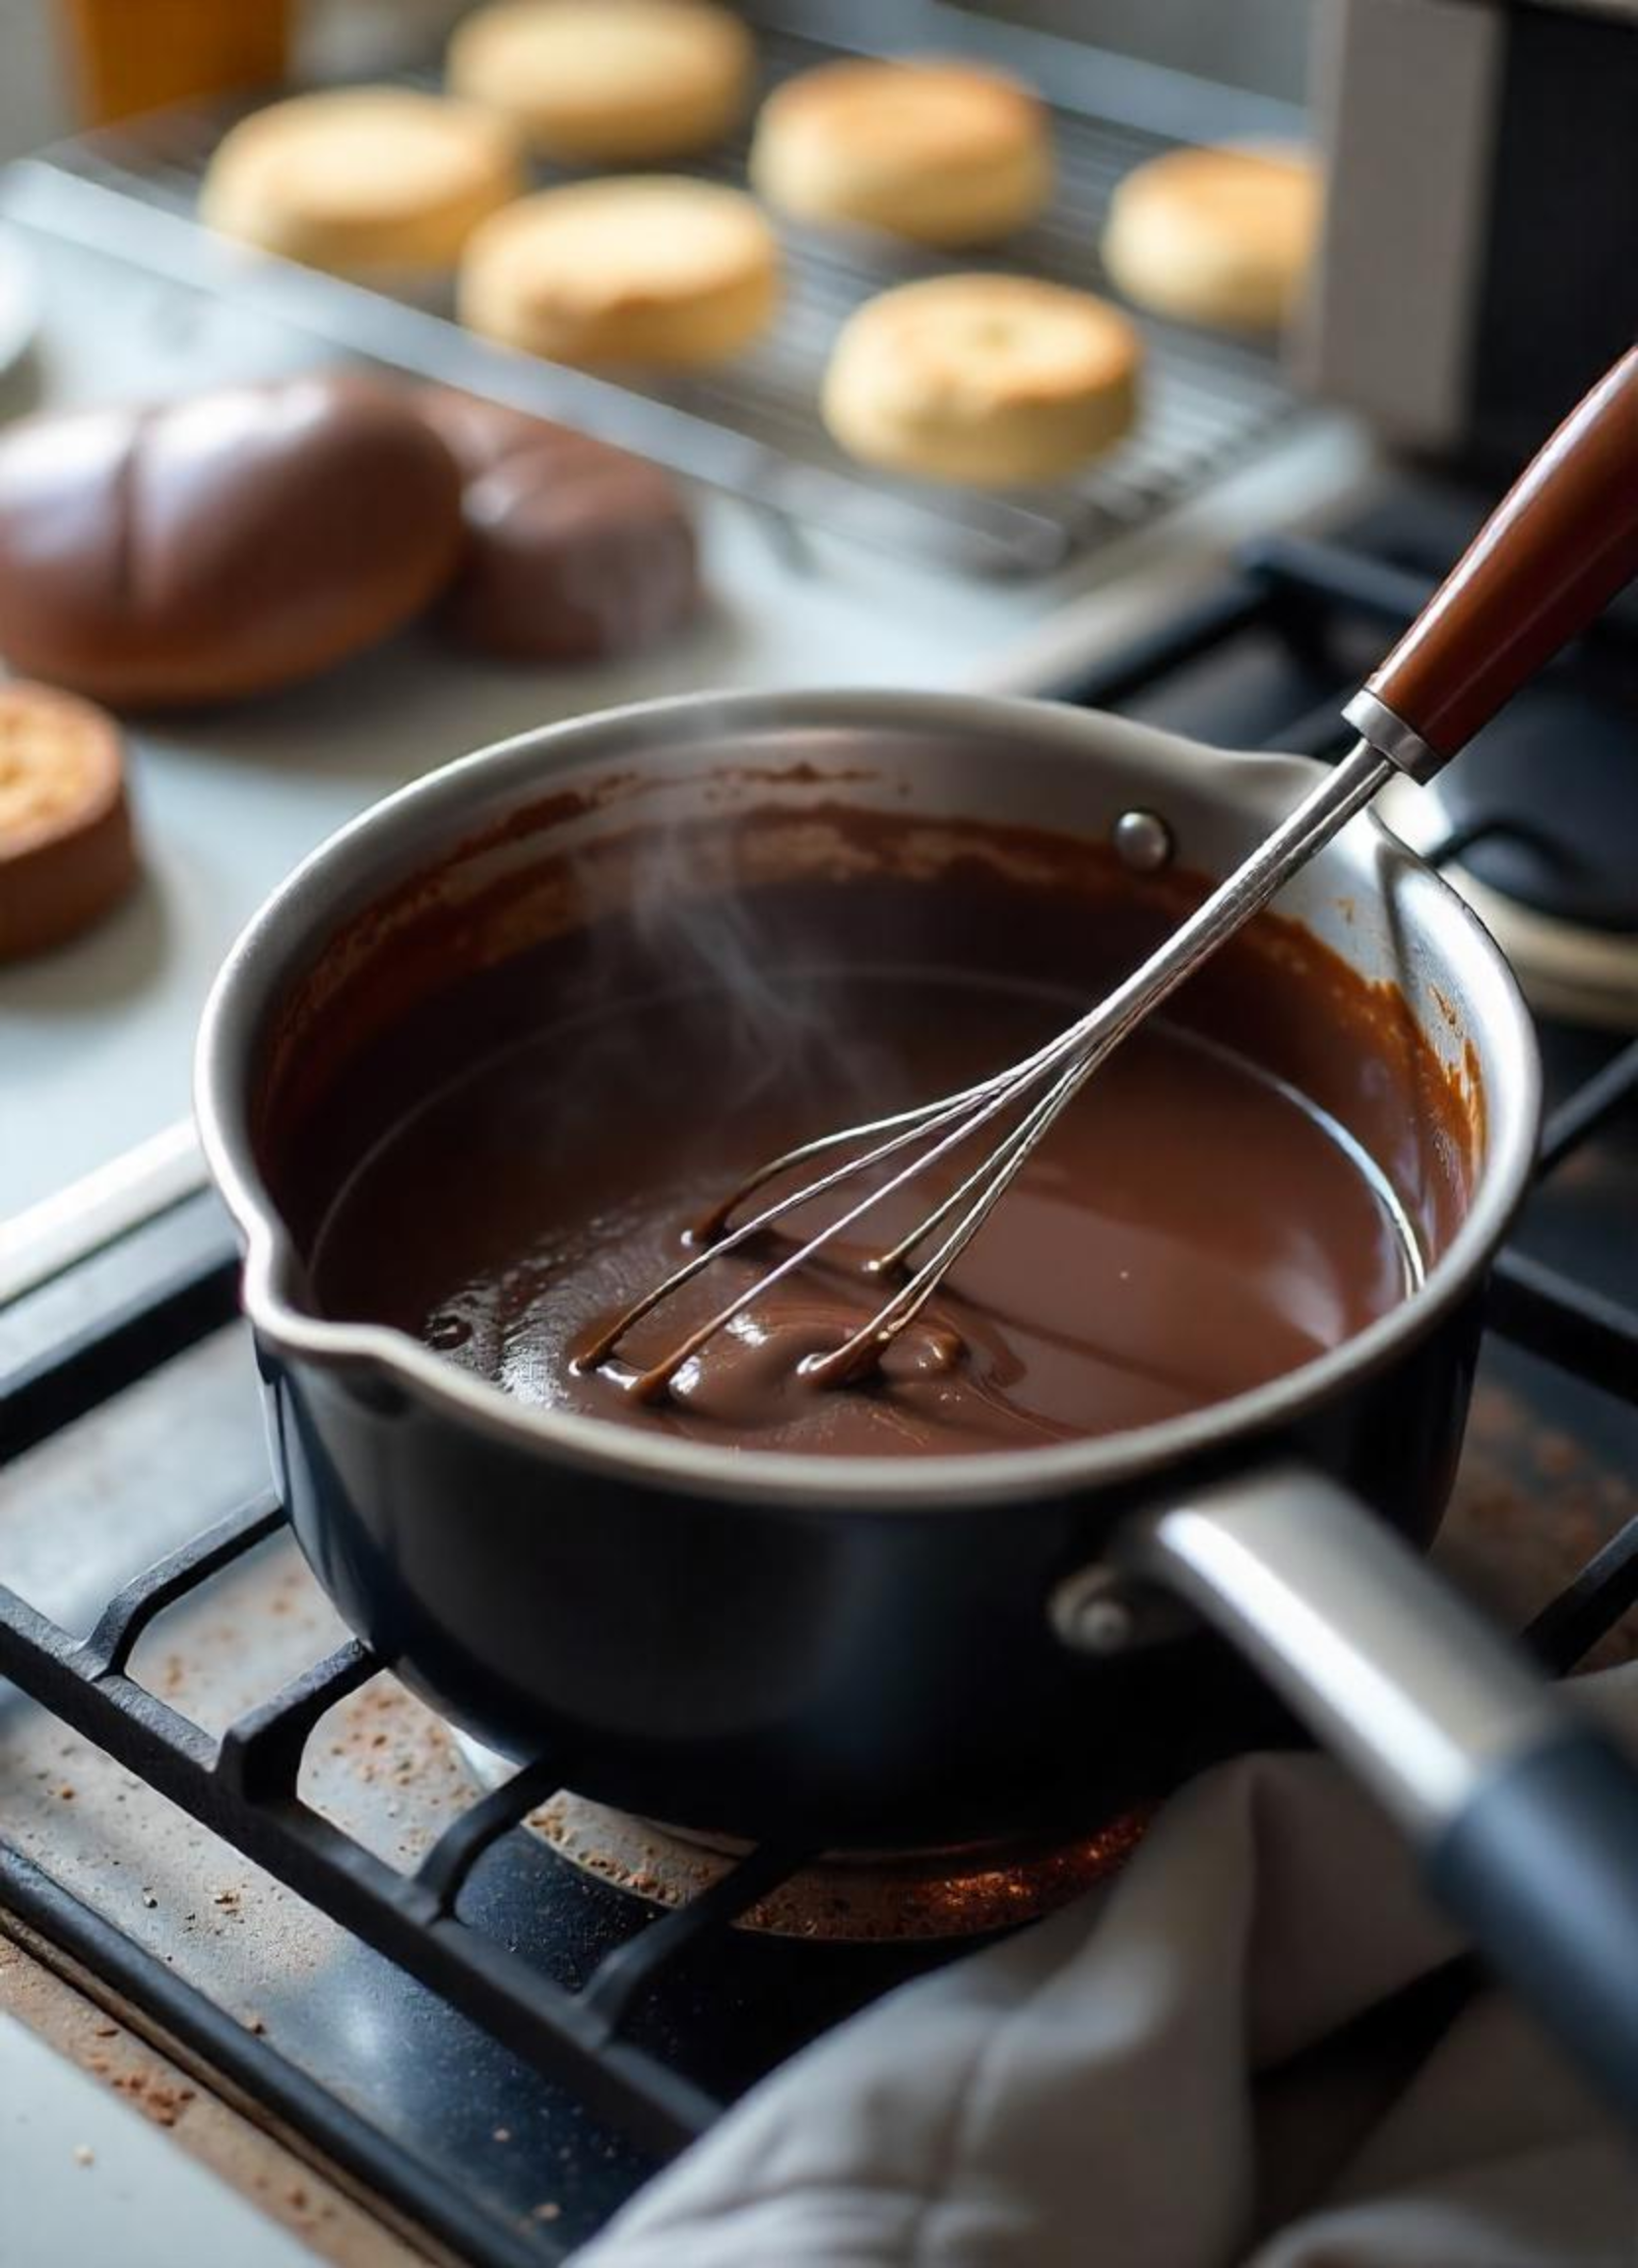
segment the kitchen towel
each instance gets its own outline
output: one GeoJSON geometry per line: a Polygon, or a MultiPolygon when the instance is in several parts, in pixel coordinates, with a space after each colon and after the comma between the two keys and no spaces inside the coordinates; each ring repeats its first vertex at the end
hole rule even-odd
{"type": "MultiPolygon", "coordinates": [[[[1638,2175],[1624,2146],[1551,2047],[1501,1993],[1449,1967],[1460,1946],[1418,1890],[1412,1861],[1388,1823],[1328,1758],[1261,1753],[1204,1774],[1166,1805],[1121,1878],[1055,1917],[892,1994],[781,2067],[577,2255],[584,2268],[1632,2268],[1638,2261],[1638,2175]]],[[[1601,1711],[1638,1737],[1638,1669],[1580,1682],[1601,1711]]]]}

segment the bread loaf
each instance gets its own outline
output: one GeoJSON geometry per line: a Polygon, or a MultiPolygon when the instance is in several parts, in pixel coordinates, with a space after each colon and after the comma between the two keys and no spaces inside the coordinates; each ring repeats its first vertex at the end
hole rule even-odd
{"type": "Polygon", "coordinates": [[[1117,287],[1138,305],[1177,320],[1237,330],[1273,329],[1289,319],[1304,287],[1315,252],[1323,206],[1322,174],[1312,156],[1298,147],[1179,148],[1141,164],[1124,177],[1114,192],[1102,244],[1103,261],[1117,287]]]}
{"type": "Polygon", "coordinates": [[[465,476],[466,547],[460,569],[439,609],[439,622],[456,640],[480,651],[520,661],[572,662],[639,651],[665,636],[695,611],[701,595],[692,524],[678,487],[662,469],[589,436],[458,392],[429,387],[419,405],[456,456],[465,476]]]}
{"type": "Polygon", "coordinates": [[[573,165],[648,164],[698,154],[727,137],[747,105],[755,72],[752,36],[736,14],[708,0],[493,0],[459,23],[449,50],[449,85],[455,94],[517,122],[542,157],[573,165]]]}
{"type": "Polygon", "coordinates": [[[260,692],[314,673],[381,638],[423,608],[453,572],[461,545],[461,477],[448,450],[402,393],[360,375],[330,374],[199,395],[175,404],[36,415],[0,434],[0,652],[15,669],[127,709],[198,703],[260,692]]]}

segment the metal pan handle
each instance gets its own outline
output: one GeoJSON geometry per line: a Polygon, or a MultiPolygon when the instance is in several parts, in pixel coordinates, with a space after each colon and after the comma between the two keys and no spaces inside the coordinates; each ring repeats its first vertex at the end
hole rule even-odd
{"type": "Polygon", "coordinates": [[[1429,1888],[1629,2125],[1638,2126],[1638,1769],[1474,1611],[1433,1577],[1401,1539],[1325,1475],[1293,1465],[1212,1484],[1164,1512],[1129,1522],[1113,1545],[1116,1566],[1178,1595],[1223,1630],[1396,1817],[1420,1855],[1429,1888]]]}

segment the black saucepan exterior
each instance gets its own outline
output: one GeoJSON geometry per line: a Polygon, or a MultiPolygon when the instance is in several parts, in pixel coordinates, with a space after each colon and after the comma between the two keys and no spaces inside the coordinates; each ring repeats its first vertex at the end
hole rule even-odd
{"type": "MultiPolygon", "coordinates": [[[[1252,1673],[1218,1639],[1196,1634],[1102,1664],[1056,1642],[1046,1607],[1059,1579],[1099,1555],[1108,1530],[1136,1505],[1188,1484],[1186,1465],[1146,1487],[1086,1488],[975,1507],[763,1506],[727,1501],[541,1460],[363,1370],[311,1365],[261,1350],[281,1483],[304,1550],[344,1615],[419,1693],[487,1744],[518,1759],[549,1750],[569,1787],[626,1809],[713,1833],[818,1847],[937,1847],[1087,1824],[1122,1801],[1162,1792],[1193,1764],[1278,1731],[1281,1721],[1252,1673]]],[[[1472,1298],[1420,1342],[1327,1399],[1285,1436],[1420,1544],[1436,1530],[1463,1428],[1478,1323],[1472,1298]]],[[[1250,1436],[1232,1460],[1249,1467],[1283,1438],[1250,1436]]]]}
{"type": "Polygon", "coordinates": [[[1182,1769],[1283,1723],[1251,1673],[1198,1629],[1094,1660],[1061,1644],[1048,1609],[1056,1585],[1093,1560],[1131,1512],[1160,1510],[1196,1480],[1295,1452],[1345,1484],[1419,1546],[1435,1532],[1462,1438],[1484,1269],[1525,1183],[1537,1093],[1528,1022],[1504,965],[1458,900],[1369,822],[1345,833],[1294,890],[1292,908],[1369,977],[1402,981],[1423,1028],[1481,1077],[1487,1153],[1467,1218],[1418,1294],[1381,1324],[1292,1380],[1167,1427],[1039,1456],[938,1460],[940,1474],[794,1469],[809,1461],[633,1454],[629,1429],[539,1422],[398,1335],[319,1318],[257,1156],[254,1098],[262,1036],[286,985],[335,926],[485,824],[586,768],[650,766],[692,794],[702,766],[736,754],[757,795],[822,795],[827,767],[884,799],[1098,835],[1134,804],[1164,811],[1187,865],[1221,872],[1290,807],[1314,775],[1292,759],[1225,758],[1145,729],[1041,704],[864,694],[672,702],[550,730],[470,760],[389,801],[324,849],[253,924],[221,977],[201,1038],[199,1099],[207,1152],[250,1245],[246,1279],[280,1477],[301,1544],[344,1616],[432,1705],[505,1755],[552,1754],[565,1785],[619,1806],[698,1830],[810,1846],[927,1847],[1061,1828],[1169,1784],[1182,1769]]]}

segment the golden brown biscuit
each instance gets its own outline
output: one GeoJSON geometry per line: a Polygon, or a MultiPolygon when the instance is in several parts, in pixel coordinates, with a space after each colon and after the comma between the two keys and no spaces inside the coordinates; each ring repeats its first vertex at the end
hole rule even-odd
{"type": "Polygon", "coordinates": [[[572,163],[651,163],[707,150],[732,130],[748,105],[754,69],[752,37],[738,18],[708,0],[499,0],[467,18],[457,29],[448,53],[448,81],[452,92],[515,119],[541,155],[572,163]]]}
{"type": "Polygon", "coordinates": [[[367,279],[448,270],[476,222],[523,192],[526,185],[521,144],[512,126],[488,110],[409,90],[385,87],[328,91],[290,98],[254,113],[227,132],[211,160],[201,192],[201,217],[220,231],[317,269],[367,279]]]}
{"type": "Polygon", "coordinates": [[[125,794],[121,736],[113,719],[85,701],[47,686],[14,680],[0,685],[0,962],[19,959],[70,939],[94,922],[124,895],[136,877],[138,864],[125,794]]]}
{"type": "Polygon", "coordinates": [[[995,242],[1040,212],[1051,192],[1051,156],[1046,111],[1030,88],[1001,73],[957,61],[931,60],[846,60],[822,66],[786,82],[767,99],[759,115],[750,160],[751,183],[771,204],[798,219],[865,224],[927,244],[952,246],[995,242]]]}
{"type": "Polygon", "coordinates": [[[1238,329],[1274,328],[1288,317],[1306,280],[1317,240],[1324,192],[1319,169],[1307,152],[1271,147],[1178,149],[1138,167],[1122,179],[1112,199],[1101,250],[1110,278],[1130,299],[1158,313],[1193,323],[1238,329]]]}
{"type": "Polygon", "coordinates": [[[983,485],[1041,481],[1069,472],[1122,437],[1133,422],[1141,346],[1133,326],[1120,312],[1089,294],[1021,277],[966,273],[918,282],[884,293],[858,309],[837,339],[821,395],[824,419],[841,446],[864,461],[926,477],[983,485]]]}
{"type": "Polygon", "coordinates": [[[557,361],[594,366],[686,367],[722,360],[742,348],[768,325],[776,309],[779,289],[778,242],[753,201],[738,191],[678,176],[630,176],[546,191],[494,216],[475,233],[460,265],[459,307],[462,321],[484,335],[557,361]]]}

